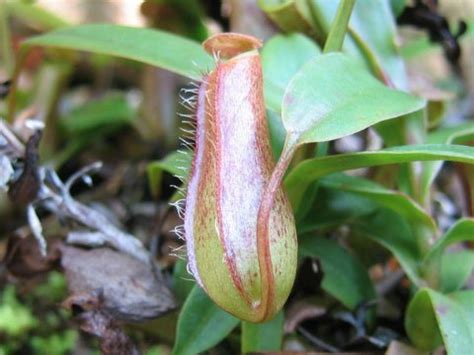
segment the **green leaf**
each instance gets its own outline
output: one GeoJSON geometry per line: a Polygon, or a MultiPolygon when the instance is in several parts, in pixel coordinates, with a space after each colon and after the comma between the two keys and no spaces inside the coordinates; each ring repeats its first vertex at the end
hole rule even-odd
{"type": "Polygon", "coordinates": [[[200,287],[196,285],[189,295],[181,311],[178,321],[176,342],[173,349],[173,355],[198,354],[214,346],[226,337],[238,324],[239,320],[223,310],[213,303],[200,287]]]}
{"type": "Polygon", "coordinates": [[[272,110],[267,110],[267,120],[270,136],[270,141],[273,155],[277,160],[280,155],[283,149],[286,136],[286,131],[282,123],[280,116],[272,110]]]}
{"type": "MultiPolygon", "coordinates": [[[[356,1],[349,23],[349,36],[346,37],[344,44],[344,52],[354,56],[362,55],[369,66],[378,77],[386,77],[396,88],[403,89],[407,89],[406,76],[404,64],[398,53],[397,43],[396,23],[390,7],[389,1],[385,0],[365,0],[363,1],[356,1]]],[[[317,22],[324,32],[328,33],[331,23],[335,17],[339,1],[329,0],[310,0],[313,13],[317,22]]]]}
{"type": "Polygon", "coordinates": [[[0,294],[0,333],[7,337],[18,337],[27,334],[29,330],[37,327],[40,322],[32,313],[30,308],[18,300],[16,296],[14,285],[7,285],[0,294]]]}
{"type": "Polygon", "coordinates": [[[321,184],[316,202],[311,211],[304,220],[298,223],[298,235],[316,230],[321,230],[325,231],[329,228],[334,228],[343,224],[350,227],[351,231],[371,240],[389,250],[398,260],[412,282],[417,285],[425,284],[418,271],[419,267],[420,255],[414,233],[414,229],[405,218],[393,210],[385,208],[378,203],[360,194],[329,188],[321,184]]]}
{"type": "Polygon", "coordinates": [[[174,265],[173,274],[173,285],[172,290],[173,288],[174,293],[180,302],[184,302],[196,284],[192,278],[187,270],[187,262],[179,258],[174,265]]]}
{"type": "Polygon", "coordinates": [[[63,128],[71,135],[86,134],[110,125],[119,126],[130,123],[134,117],[135,113],[128,103],[124,96],[120,95],[112,95],[95,101],[91,101],[73,110],[68,114],[61,118],[60,122],[63,128]]]}
{"type": "Polygon", "coordinates": [[[292,79],[286,89],[282,107],[282,116],[284,125],[288,133],[290,142],[294,144],[329,141],[358,132],[379,122],[398,117],[420,109],[425,105],[424,100],[409,95],[403,92],[387,88],[370,74],[362,65],[352,58],[342,53],[330,53],[319,56],[305,64],[299,72],[292,79]]]}
{"type": "Polygon", "coordinates": [[[401,14],[403,10],[406,5],[406,0],[389,0],[392,11],[397,17],[401,14]]]}
{"type": "Polygon", "coordinates": [[[179,151],[175,151],[168,154],[164,159],[150,163],[147,168],[149,173],[151,172],[164,171],[169,173],[173,175],[186,175],[188,170],[191,165],[192,153],[183,151],[183,153],[179,151]]]}
{"type": "Polygon", "coordinates": [[[357,259],[343,248],[335,241],[317,237],[308,234],[300,238],[300,242],[299,251],[302,256],[315,257],[320,259],[324,273],[324,277],[322,283],[322,288],[350,309],[357,307],[361,302],[370,300],[376,297],[375,289],[367,273],[367,271],[357,259]]]}
{"type": "Polygon", "coordinates": [[[129,59],[156,66],[193,79],[200,79],[202,74],[215,66],[212,59],[203,49],[200,44],[176,35],[162,31],[145,28],[137,28],[108,24],[87,24],[63,28],[41,35],[30,38],[22,43],[22,47],[41,46],[87,51],[95,53],[106,54],[129,59]]]}
{"type": "Polygon", "coordinates": [[[36,29],[49,30],[71,25],[61,17],[52,12],[47,10],[41,6],[33,3],[28,3],[25,1],[7,1],[5,4],[10,14],[23,21],[26,25],[35,27],[36,29]]]}
{"type": "Polygon", "coordinates": [[[299,235],[317,230],[336,227],[339,225],[353,221],[362,216],[365,216],[375,212],[380,206],[364,197],[355,194],[337,190],[329,189],[321,185],[317,192],[317,197],[312,205],[306,206],[309,203],[305,193],[305,203],[300,206],[307,208],[305,216],[302,220],[297,222],[297,231],[299,235]]]}
{"type": "MultiPolygon", "coordinates": [[[[450,127],[441,128],[428,135],[427,140],[427,144],[452,144],[450,143],[462,144],[470,140],[474,139],[474,122],[466,122],[466,123],[450,127]]],[[[443,164],[443,162],[427,162],[423,164],[423,171],[421,179],[421,186],[423,196],[428,196],[431,187],[443,164]]]]}
{"type": "Polygon", "coordinates": [[[331,173],[366,167],[420,161],[447,160],[474,164],[474,147],[455,145],[414,145],[412,146],[404,146],[391,148],[378,151],[371,151],[356,153],[335,155],[305,160],[299,164],[290,172],[285,181],[285,185],[290,199],[295,211],[299,206],[306,190],[312,182],[323,176],[331,173]]]}
{"type": "Polygon", "coordinates": [[[281,310],[272,320],[264,323],[257,324],[246,322],[242,322],[242,339],[241,343],[242,347],[242,353],[278,351],[281,350],[283,335],[284,315],[281,310]]]}
{"type": "Polygon", "coordinates": [[[158,6],[162,6],[171,16],[159,16],[154,20],[160,28],[166,29],[170,28],[175,33],[182,34],[189,38],[199,41],[204,41],[208,36],[208,30],[206,26],[203,22],[203,10],[200,2],[185,0],[161,0],[158,6]]]}
{"type": "Polygon", "coordinates": [[[150,190],[154,196],[158,196],[160,191],[163,174],[163,172],[167,172],[175,176],[179,176],[185,179],[188,173],[188,170],[191,165],[192,156],[191,152],[179,151],[174,151],[169,154],[162,160],[149,163],[147,167],[147,172],[150,190]]]}
{"type": "MultiPolygon", "coordinates": [[[[407,89],[407,77],[404,63],[400,56],[397,46],[397,25],[388,0],[365,0],[363,1],[356,1],[352,17],[349,25],[353,33],[353,37],[358,36],[366,44],[366,49],[358,43],[359,47],[372,67],[375,64],[381,68],[394,86],[399,89],[407,89]]],[[[377,70],[379,68],[373,68],[373,70],[377,70]]]]}
{"type": "Polygon", "coordinates": [[[474,346],[474,291],[465,291],[457,292],[447,296],[427,288],[419,290],[409,304],[405,320],[405,327],[412,342],[421,349],[426,351],[433,350],[443,342],[449,355],[468,354],[472,353],[474,346]]]}
{"type": "Polygon", "coordinates": [[[416,285],[420,286],[425,283],[422,279],[419,272],[419,265],[420,255],[413,230],[406,220],[392,210],[384,209],[379,209],[376,213],[358,218],[349,224],[355,230],[388,249],[396,258],[411,281],[416,285]]]}
{"type": "Polygon", "coordinates": [[[441,264],[441,283],[443,292],[447,293],[456,291],[464,286],[474,270],[474,251],[468,250],[464,250],[456,252],[448,252],[442,255],[441,264]]]}
{"type": "Polygon", "coordinates": [[[261,53],[263,69],[265,99],[268,107],[276,112],[280,112],[284,91],[291,79],[308,60],[315,57],[321,53],[320,48],[312,41],[307,37],[298,33],[293,33],[285,35],[281,34],[272,37],[265,45],[261,53]]]}
{"type": "Polygon", "coordinates": [[[474,340],[474,290],[464,290],[466,291],[461,291],[450,294],[450,297],[456,301],[463,308],[464,314],[468,319],[469,326],[471,334],[471,339],[474,340]]]}
{"type": "Polygon", "coordinates": [[[277,24],[284,32],[301,32],[303,33],[317,35],[312,28],[314,24],[312,17],[311,10],[306,0],[258,0],[258,4],[271,20],[277,24]]]}
{"type": "Polygon", "coordinates": [[[432,258],[444,252],[445,249],[450,245],[461,242],[466,241],[474,241],[474,218],[464,218],[457,221],[443,236],[439,238],[433,246],[430,251],[426,256],[426,261],[428,261],[432,258]]]}
{"type": "Polygon", "coordinates": [[[341,174],[333,174],[321,179],[320,184],[325,187],[344,191],[352,192],[366,197],[384,207],[391,209],[407,220],[415,224],[422,224],[432,231],[436,233],[436,226],[434,221],[429,214],[426,213],[422,207],[418,205],[415,201],[408,196],[402,193],[388,189],[367,179],[341,174]]]}

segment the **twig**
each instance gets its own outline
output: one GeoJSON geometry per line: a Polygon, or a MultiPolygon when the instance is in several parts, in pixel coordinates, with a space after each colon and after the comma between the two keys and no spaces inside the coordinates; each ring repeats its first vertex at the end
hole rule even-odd
{"type": "MultiPolygon", "coordinates": [[[[153,265],[150,255],[141,242],[133,236],[119,229],[102,213],[75,200],[70,194],[70,189],[78,179],[84,179],[93,171],[99,170],[103,163],[97,162],[81,169],[70,177],[65,183],[60,179],[54,170],[43,166],[38,167],[37,174],[39,178],[39,190],[35,199],[28,204],[27,209],[28,221],[33,234],[39,242],[41,252],[46,254],[46,244],[43,237],[41,223],[34,208],[40,206],[46,209],[55,215],[61,217],[66,217],[79,223],[88,228],[87,232],[71,232],[67,241],[92,247],[105,244],[130,255],[148,264],[153,265]]],[[[4,155],[13,160],[24,157],[26,151],[25,146],[12,132],[6,123],[0,120],[0,155],[4,155]]],[[[19,166],[13,165],[14,169],[21,170],[19,166]]]]}
{"type": "Polygon", "coordinates": [[[302,327],[300,325],[297,329],[304,337],[314,345],[321,349],[334,353],[339,353],[342,351],[341,350],[327,343],[315,336],[305,329],[302,327]]]}

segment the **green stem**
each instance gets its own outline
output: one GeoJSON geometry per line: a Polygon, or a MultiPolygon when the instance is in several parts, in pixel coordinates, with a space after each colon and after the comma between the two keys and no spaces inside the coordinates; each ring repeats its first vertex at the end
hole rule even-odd
{"type": "Polygon", "coordinates": [[[337,51],[341,51],[345,35],[347,31],[349,20],[356,0],[341,0],[334,20],[331,26],[330,31],[325,44],[323,52],[326,53],[337,51]]]}

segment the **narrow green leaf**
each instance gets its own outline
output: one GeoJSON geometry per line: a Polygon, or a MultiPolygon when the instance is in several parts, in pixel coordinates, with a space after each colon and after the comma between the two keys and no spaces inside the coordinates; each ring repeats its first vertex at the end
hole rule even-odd
{"type": "Polygon", "coordinates": [[[28,39],[22,43],[23,47],[39,46],[54,47],[76,50],[81,50],[95,53],[106,54],[129,59],[156,66],[193,79],[200,79],[203,73],[214,67],[214,63],[212,59],[203,49],[200,44],[176,35],[162,31],[145,28],[137,28],[108,24],[88,24],[84,25],[63,28],[28,39]]]}
{"type": "Polygon", "coordinates": [[[413,228],[406,219],[392,209],[385,208],[378,203],[362,195],[340,190],[338,188],[332,189],[321,184],[316,202],[305,219],[298,224],[298,236],[317,230],[327,231],[329,227],[333,229],[343,224],[349,226],[352,231],[377,243],[391,252],[397,259],[411,281],[416,285],[424,284],[419,272],[420,255],[413,228]]]}
{"type": "Polygon", "coordinates": [[[300,205],[307,209],[304,219],[297,222],[297,230],[299,235],[317,230],[332,228],[356,220],[360,217],[370,215],[380,208],[380,206],[367,198],[357,194],[334,189],[326,188],[321,185],[317,192],[317,197],[311,205],[306,207],[309,203],[305,193],[305,203],[300,205]]]}
{"type": "Polygon", "coordinates": [[[280,113],[284,91],[291,79],[306,62],[320,54],[321,52],[318,46],[306,36],[298,33],[292,33],[286,35],[280,34],[273,37],[266,43],[262,51],[262,60],[264,80],[264,90],[267,107],[276,112],[280,113]]]}
{"type": "MultiPolygon", "coordinates": [[[[441,128],[428,135],[426,143],[431,144],[450,144],[454,143],[458,144],[462,144],[474,139],[474,122],[466,122],[466,123],[450,127],[441,128]]],[[[428,196],[432,184],[442,167],[443,162],[425,162],[423,165],[423,171],[421,179],[421,191],[424,196],[428,196]]]]}
{"type": "Polygon", "coordinates": [[[91,132],[107,126],[116,126],[130,123],[134,117],[135,113],[128,103],[124,96],[120,95],[111,95],[95,101],[91,101],[73,110],[68,114],[61,118],[60,125],[71,135],[77,135],[91,132]]]}
{"type": "Polygon", "coordinates": [[[329,156],[310,159],[303,161],[290,172],[285,181],[285,185],[294,210],[297,210],[306,190],[312,182],[323,176],[331,173],[349,170],[358,168],[418,161],[447,160],[474,164],[474,147],[455,145],[414,145],[397,147],[382,150],[329,156]]]}
{"type": "Polygon", "coordinates": [[[447,293],[456,291],[462,288],[474,271],[474,251],[468,250],[464,250],[456,252],[448,252],[443,255],[441,261],[441,284],[443,292],[447,293]]]}
{"type": "Polygon", "coordinates": [[[226,312],[213,303],[199,286],[195,286],[189,295],[182,309],[178,320],[176,341],[173,350],[173,355],[198,354],[214,346],[226,337],[238,324],[239,320],[226,312]]]}
{"type": "Polygon", "coordinates": [[[273,319],[267,322],[258,324],[246,322],[242,322],[242,339],[241,343],[242,347],[242,353],[257,352],[262,352],[277,351],[281,350],[283,335],[284,315],[281,310],[273,319]]]}
{"type": "Polygon", "coordinates": [[[54,13],[37,4],[23,1],[6,1],[5,3],[10,13],[18,19],[19,19],[29,26],[33,25],[35,28],[39,28],[42,30],[49,30],[63,27],[71,25],[63,18],[58,16],[54,13]]]}
{"type": "Polygon", "coordinates": [[[352,192],[366,197],[380,204],[380,205],[393,210],[406,219],[414,224],[422,224],[432,231],[436,232],[436,226],[434,221],[429,214],[426,213],[422,207],[418,205],[415,201],[408,196],[402,193],[388,189],[367,179],[341,174],[332,174],[332,175],[322,178],[320,182],[321,186],[338,190],[352,192]]]}
{"type": "Polygon", "coordinates": [[[447,296],[427,288],[419,290],[409,304],[405,320],[405,326],[408,334],[412,342],[419,348],[427,351],[433,350],[443,342],[449,355],[468,354],[472,353],[474,346],[474,291],[465,291],[457,292],[447,296]]]}
{"type": "Polygon", "coordinates": [[[180,302],[184,302],[196,284],[190,275],[186,268],[187,263],[186,260],[178,259],[175,264],[173,270],[173,285],[172,289],[180,302]]]}
{"type": "Polygon", "coordinates": [[[362,302],[370,300],[376,297],[374,286],[368,276],[367,271],[357,259],[344,249],[336,242],[328,239],[315,237],[307,234],[300,239],[299,253],[303,256],[315,257],[320,259],[324,273],[322,284],[323,289],[349,308],[353,309],[362,302]]]}
{"type": "Polygon", "coordinates": [[[290,142],[298,144],[327,141],[343,137],[358,132],[379,122],[398,117],[420,109],[425,105],[424,100],[409,95],[403,92],[387,88],[370,74],[362,65],[352,58],[342,53],[330,53],[319,56],[305,64],[299,72],[292,79],[286,89],[283,101],[282,110],[283,123],[290,137],[290,142]]]}
{"type": "Polygon", "coordinates": [[[189,167],[191,166],[192,156],[191,152],[187,153],[182,153],[178,151],[174,151],[169,154],[162,160],[153,162],[148,165],[148,171],[164,171],[169,173],[173,175],[186,175],[189,167]]]}
{"type": "Polygon", "coordinates": [[[157,196],[160,190],[163,172],[167,172],[171,174],[176,176],[180,176],[186,178],[188,170],[191,165],[192,155],[191,153],[188,154],[175,151],[166,156],[165,158],[159,161],[152,162],[148,164],[147,169],[148,180],[150,189],[153,195],[157,196]]]}

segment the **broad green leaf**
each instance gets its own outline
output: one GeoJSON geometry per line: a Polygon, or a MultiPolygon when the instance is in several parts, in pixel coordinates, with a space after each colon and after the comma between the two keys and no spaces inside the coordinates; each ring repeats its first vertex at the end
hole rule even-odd
{"type": "Polygon", "coordinates": [[[133,109],[129,105],[125,97],[118,95],[112,95],[95,101],[91,101],[73,110],[65,116],[61,118],[60,125],[71,135],[86,134],[104,127],[112,125],[118,126],[130,123],[134,117],[135,113],[133,109]]]}
{"type": "Polygon", "coordinates": [[[474,271],[474,251],[468,250],[464,250],[456,252],[448,252],[443,254],[441,261],[441,284],[443,292],[447,293],[456,291],[462,288],[474,271]]]}
{"type": "Polygon", "coordinates": [[[424,100],[409,95],[400,91],[390,89],[374,78],[365,68],[352,58],[342,53],[330,53],[319,56],[305,64],[299,72],[292,79],[286,89],[282,107],[282,119],[289,136],[289,141],[293,144],[300,144],[314,142],[322,142],[337,139],[358,132],[379,122],[398,117],[420,109],[425,105],[424,100]]]}
{"type": "Polygon", "coordinates": [[[137,28],[108,24],[87,24],[83,25],[63,28],[41,35],[30,38],[22,43],[22,47],[40,46],[79,50],[115,56],[129,59],[156,66],[193,79],[200,79],[202,74],[215,66],[212,59],[203,49],[200,44],[176,35],[162,31],[145,28],[137,28]]]}
{"type": "Polygon", "coordinates": [[[366,44],[367,50],[358,43],[362,51],[373,68],[375,64],[381,67],[388,79],[396,88],[404,90],[407,89],[407,78],[405,66],[397,47],[397,27],[395,19],[391,10],[389,0],[365,0],[363,1],[356,1],[352,17],[349,25],[353,33],[352,36],[358,35],[366,44]]]}
{"type": "Polygon", "coordinates": [[[281,350],[283,335],[284,315],[281,310],[272,320],[264,323],[257,324],[246,322],[242,322],[242,338],[241,343],[242,349],[242,353],[277,351],[281,350]]]}
{"type": "Polygon", "coordinates": [[[381,150],[356,153],[335,155],[305,160],[299,164],[290,172],[285,181],[285,185],[290,199],[295,211],[299,206],[306,190],[312,182],[323,176],[331,173],[344,171],[358,168],[392,164],[404,163],[414,161],[422,161],[445,160],[474,164],[474,147],[455,145],[414,145],[412,146],[404,146],[381,150]]]}
{"type": "Polygon", "coordinates": [[[371,281],[368,276],[367,271],[357,259],[343,248],[335,241],[307,234],[299,239],[299,251],[302,256],[314,257],[318,258],[321,262],[324,274],[322,284],[322,288],[350,309],[357,307],[361,302],[370,300],[376,297],[375,290],[371,281]]]}
{"type": "Polygon", "coordinates": [[[418,347],[426,351],[433,350],[443,342],[449,355],[471,354],[474,347],[474,291],[463,291],[454,293],[450,295],[444,295],[433,290],[425,288],[419,290],[409,304],[405,320],[405,327],[412,342],[418,347]]]}
{"type": "Polygon", "coordinates": [[[457,221],[443,236],[439,238],[433,246],[430,251],[426,256],[426,261],[429,261],[429,259],[435,257],[440,254],[450,245],[461,242],[466,241],[474,241],[474,218],[464,218],[457,221]]]}
{"type": "Polygon", "coordinates": [[[266,43],[261,53],[262,57],[265,95],[267,106],[276,112],[280,112],[284,91],[291,79],[306,62],[320,54],[321,52],[318,46],[312,41],[304,35],[297,33],[292,33],[286,35],[280,34],[273,37],[266,43]]]}
{"type": "Polygon", "coordinates": [[[474,290],[462,290],[464,291],[454,292],[449,296],[456,301],[463,308],[465,316],[467,316],[470,330],[471,332],[471,339],[474,340],[474,290]]]}
{"type": "Polygon", "coordinates": [[[192,156],[191,152],[179,151],[174,151],[161,160],[149,163],[147,167],[147,172],[149,183],[150,189],[153,195],[156,196],[159,194],[160,189],[162,180],[163,172],[167,172],[175,176],[186,178],[188,170],[191,165],[192,156]]]}
{"type": "Polygon", "coordinates": [[[436,226],[434,220],[417,203],[408,196],[402,193],[388,189],[378,184],[367,179],[341,174],[333,174],[321,179],[320,184],[325,187],[344,191],[352,192],[366,197],[385,207],[393,210],[406,219],[414,224],[422,224],[432,231],[436,232],[436,226]]]}
{"type": "Polygon", "coordinates": [[[178,320],[176,341],[173,350],[173,355],[198,354],[214,346],[226,337],[238,324],[239,320],[223,310],[213,303],[200,287],[196,285],[189,295],[182,309],[178,320]]]}

